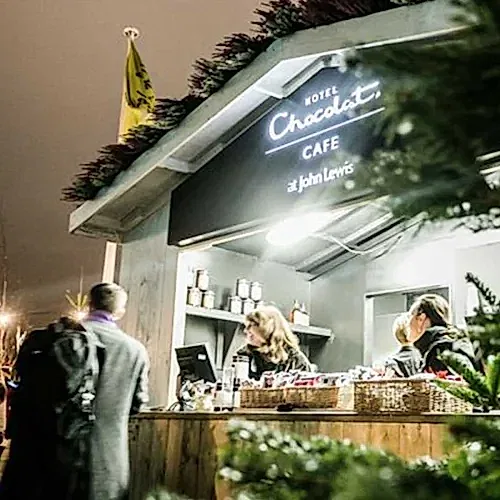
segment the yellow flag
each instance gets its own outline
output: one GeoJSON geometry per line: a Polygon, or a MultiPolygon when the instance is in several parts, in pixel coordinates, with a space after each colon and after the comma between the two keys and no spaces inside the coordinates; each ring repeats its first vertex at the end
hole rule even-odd
{"type": "MultiPolygon", "coordinates": [[[[123,31],[128,40],[128,49],[126,61],[121,111],[119,129],[118,142],[122,144],[125,135],[135,127],[148,121],[148,114],[154,110],[155,102],[155,96],[149,75],[140,57],[133,40],[140,34],[135,28],[127,28],[123,31]]],[[[117,243],[108,241],[107,240],[106,245],[102,278],[102,282],[115,282],[115,271],[117,248],[117,243]]]]}
{"type": "Polygon", "coordinates": [[[128,37],[128,51],[126,61],[122,105],[119,129],[119,141],[123,140],[124,135],[128,133],[133,128],[146,122],[148,118],[148,114],[154,110],[155,102],[155,95],[149,75],[144,65],[138,52],[132,37],[128,37]]]}

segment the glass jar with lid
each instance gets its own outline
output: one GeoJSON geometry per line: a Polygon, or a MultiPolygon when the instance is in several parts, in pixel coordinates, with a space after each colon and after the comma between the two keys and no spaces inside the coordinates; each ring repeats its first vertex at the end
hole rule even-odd
{"type": "Polygon", "coordinates": [[[188,296],[187,301],[188,305],[195,307],[201,307],[202,295],[201,291],[197,288],[190,288],[188,292],[188,296]]]}
{"type": "Polygon", "coordinates": [[[239,278],[241,279],[237,279],[236,286],[236,295],[242,299],[246,299],[249,298],[250,294],[250,285],[248,280],[243,278],[239,278]]]}
{"type": "Polygon", "coordinates": [[[232,296],[229,300],[229,311],[234,314],[241,314],[242,312],[242,300],[240,297],[236,296],[232,296]]]}
{"type": "Polygon", "coordinates": [[[234,355],[232,360],[232,364],[235,368],[235,379],[239,381],[245,381],[249,379],[249,367],[250,361],[248,356],[244,355],[234,355]]]}
{"type": "Polygon", "coordinates": [[[255,302],[251,299],[245,299],[243,302],[242,310],[244,315],[250,314],[255,308],[255,302]]]}
{"type": "Polygon", "coordinates": [[[209,290],[209,291],[204,292],[202,296],[202,300],[201,304],[203,308],[210,309],[214,309],[215,305],[215,294],[214,292],[209,290]]]}
{"type": "Polygon", "coordinates": [[[253,301],[257,302],[261,301],[262,297],[262,285],[258,282],[252,282],[250,286],[250,297],[253,301]]]}
{"type": "Polygon", "coordinates": [[[209,278],[208,271],[205,269],[198,269],[196,273],[196,282],[195,286],[200,290],[203,291],[207,291],[209,287],[209,278]]]}

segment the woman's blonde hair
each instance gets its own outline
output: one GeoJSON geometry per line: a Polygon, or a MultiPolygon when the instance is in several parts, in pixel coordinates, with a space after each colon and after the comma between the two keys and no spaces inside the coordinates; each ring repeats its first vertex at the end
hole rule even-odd
{"type": "Polygon", "coordinates": [[[272,363],[282,363],[288,360],[290,349],[299,350],[299,342],[297,336],[294,335],[288,323],[282,313],[275,306],[261,306],[247,315],[246,320],[249,324],[255,326],[260,336],[265,340],[265,344],[257,349],[260,352],[268,358],[272,363]]]}
{"type": "Polygon", "coordinates": [[[393,334],[397,340],[401,344],[409,344],[408,319],[408,314],[405,313],[398,316],[394,321],[392,329],[393,330],[393,334]]]}

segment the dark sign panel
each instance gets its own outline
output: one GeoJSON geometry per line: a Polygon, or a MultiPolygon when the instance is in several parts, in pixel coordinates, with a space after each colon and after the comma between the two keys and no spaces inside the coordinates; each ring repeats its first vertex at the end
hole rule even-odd
{"type": "Polygon", "coordinates": [[[367,195],[357,189],[352,178],[361,158],[370,153],[381,142],[372,133],[375,118],[383,111],[380,81],[366,75],[330,68],[322,70],[286,100],[276,102],[275,107],[223,151],[173,192],[169,233],[169,243],[176,244],[201,239],[205,236],[223,232],[266,219],[289,216],[294,212],[342,203],[367,195]]]}

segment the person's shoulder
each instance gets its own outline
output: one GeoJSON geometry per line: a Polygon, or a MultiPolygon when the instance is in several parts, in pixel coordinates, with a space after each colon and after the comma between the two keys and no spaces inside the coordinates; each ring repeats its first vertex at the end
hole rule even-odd
{"type": "Polygon", "coordinates": [[[146,346],[139,340],[120,329],[118,329],[121,335],[121,338],[124,343],[126,343],[130,350],[136,352],[138,357],[143,359],[144,361],[148,361],[149,357],[146,346]]]}
{"type": "Polygon", "coordinates": [[[99,322],[91,321],[85,321],[84,325],[98,335],[103,342],[109,342],[126,346],[133,350],[144,352],[147,351],[145,347],[140,341],[129,334],[116,325],[111,327],[99,322]]]}
{"type": "Polygon", "coordinates": [[[37,349],[41,345],[48,345],[53,338],[50,329],[46,327],[47,328],[38,328],[31,330],[27,332],[23,340],[20,348],[22,352],[32,349],[37,349]]]}
{"type": "Polygon", "coordinates": [[[415,346],[410,344],[410,345],[402,345],[397,353],[399,356],[399,354],[405,356],[416,356],[421,357],[421,352],[415,346]]]}

